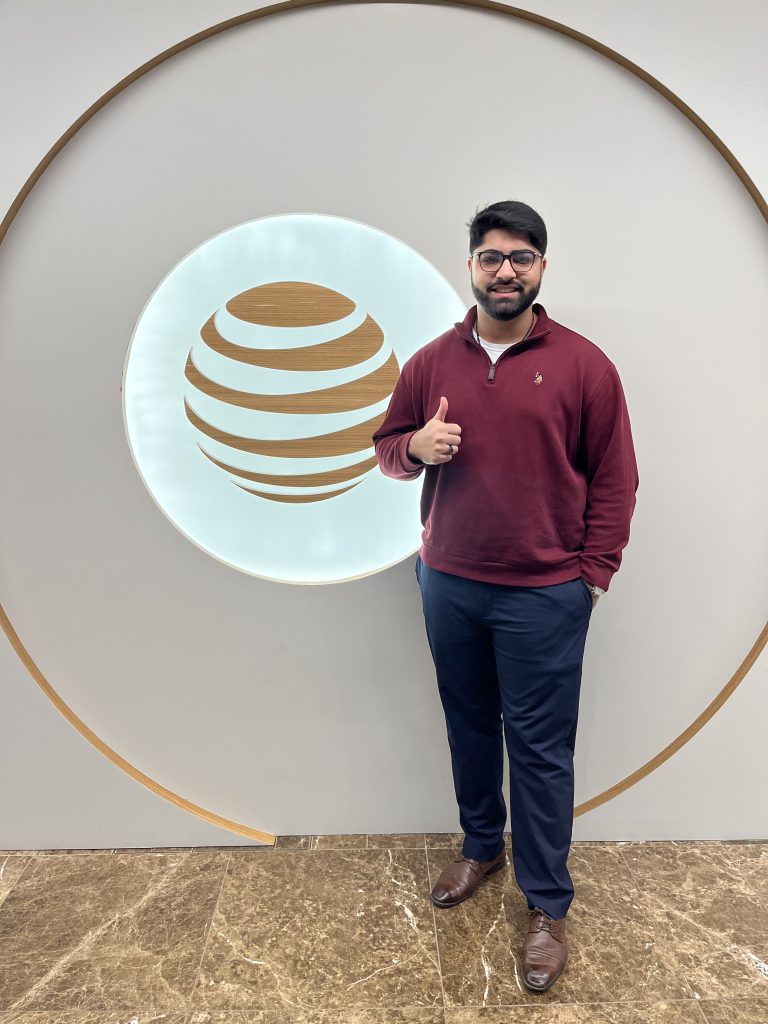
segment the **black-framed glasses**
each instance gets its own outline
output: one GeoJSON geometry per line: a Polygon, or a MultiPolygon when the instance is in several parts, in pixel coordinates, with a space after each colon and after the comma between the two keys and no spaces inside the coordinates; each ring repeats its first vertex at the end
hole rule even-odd
{"type": "Polygon", "coordinates": [[[481,269],[486,272],[498,272],[503,265],[505,260],[509,260],[511,266],[516,273],[524,273],[532,269],[535,264],[537,258],[542,258],[540,253],[528,249],[518,250],[505,254],[497,250],[490,249],[478,252],[474,254],[477,258],[481,269]]]}

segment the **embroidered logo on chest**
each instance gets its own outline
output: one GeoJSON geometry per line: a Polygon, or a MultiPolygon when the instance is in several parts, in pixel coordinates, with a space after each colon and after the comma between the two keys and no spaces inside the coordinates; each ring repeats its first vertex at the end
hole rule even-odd
{"type": "Polygon", "coordinates": [[[537,371],[533,379],[533,383],[538,386],[541,385],[543,381],[543,377],[540,371],[537,371]]]}

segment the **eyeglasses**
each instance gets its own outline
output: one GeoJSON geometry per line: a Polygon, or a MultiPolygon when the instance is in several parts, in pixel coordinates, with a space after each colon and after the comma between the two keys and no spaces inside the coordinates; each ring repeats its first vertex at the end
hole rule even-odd
{"type": "Polygon", "coordinates": [[[511,266],[516,273],[524,273],[532,269],[537,258],[542,258],[540,253],[530,250],[519,250],[506,254],[494,249],[490,249],[473,254],[477,257],[481,269],[486,272],[498,272],[503,265],[505,260],[509,260],[511,266]]]}

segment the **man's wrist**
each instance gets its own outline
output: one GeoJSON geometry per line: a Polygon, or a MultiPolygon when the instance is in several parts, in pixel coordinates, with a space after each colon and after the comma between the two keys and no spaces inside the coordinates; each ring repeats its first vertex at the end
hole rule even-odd
{"type": "Polygon", "coordinates": [[[423,465],[422,460],[417,455],[412,452],[411,447],[412,442],[418,431],[412,433],[406,445],[406,456],[416,465],[423,465]]]}
{"type": "Polygon", "coordinates": [[[409,438],[406,447],[405,455],[407,460],[411,462],[414,467],[419,467],[424,465],[421,459],[411,451],[411,443],[416,432],[414,432],[409,438]]]}

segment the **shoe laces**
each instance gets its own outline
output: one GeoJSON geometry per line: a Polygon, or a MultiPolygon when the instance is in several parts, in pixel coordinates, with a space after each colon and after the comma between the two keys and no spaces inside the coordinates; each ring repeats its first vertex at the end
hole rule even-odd
{"type": "Polygon", "coordinates": [[[540,917],[539,930],[545,930],[552,934],[552,926],[554,923],[554,919],[538,908],[531,909],[533,910],[528,910],[528,917],[530,921],[535,917],[540,917]]]}

